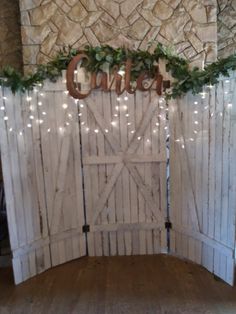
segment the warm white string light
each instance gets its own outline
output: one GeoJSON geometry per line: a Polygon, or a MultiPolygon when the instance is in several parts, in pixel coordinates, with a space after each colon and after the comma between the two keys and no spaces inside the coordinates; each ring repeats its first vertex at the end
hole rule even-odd
{"type": "Polygon", "coordinates": [[[63,109],[67,109],[68,108],[68,104],[64,103],[63,105],[62,103],[62,107],[63,109]]]}

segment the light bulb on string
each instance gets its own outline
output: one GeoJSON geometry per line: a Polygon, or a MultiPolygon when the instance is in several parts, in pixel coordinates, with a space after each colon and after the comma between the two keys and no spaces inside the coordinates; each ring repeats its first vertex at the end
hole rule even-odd
{"type": "Polygon", "coordinates": [[[118,73],[119,75],[124,76],[125,75],[125,71],[121,69],[118,71],[118,73]]]}
{"type": "Polygon", "coordinates": [[[42,106],[42,102],[40,100],[38,103],[38,106],[42,106]]]}
{"type": "Polygon", "coordinates": [[[31,115],[30,114],[29,119],[33,120],[35,118],[33,117],[35,116],[31,115]]]}
{"type": "Polygon", "coordinates": [[[9,128],[9,132],[12,132],[13,130],[13,128],[9,128]]]}
{"type": "Polygon", "coordinates": [[[67,109],[68,108],[68,104],[64,103],[62,106],[63,109],[67,109]]]}
{"type": "Polygon", "coordinates": [[[135,132],[135,130],[133,130],[129,133],[134,134],[135,132]]]}
{"type": "Polygon", "coordinates": [[[9,119],[8,116],[4,116],[3,120],[4,119],[6,121],[9,119]]]}
{"type": "Polygon", "coordinates": [[[80,106],[80,108],[84,108],[84,104],[81,103],[80,106]]]}
{"type": "Polygon", "coordinates": [[[125,101],[128,101],[128,97],[127,94],[124,98],[125,101]]]}
{"type": "Polygon", "coordinates": [[[110,131],[107,129],[104,130],[106,134],[107,133],[110,131]]]}
{"type": "Polygon", "coordinates": [[[28,101],[29,103],[32,99],[32,97],[28,96],[26,98],[27,103],[28,101]]]}
{"type": "Polygon", "coordinates": [[[28,123],[30,124],[27,124],[28,129],[29,128],[32,128],[32,124],[28,123]]]}
{"type": "Polygon", "coordinates": [[[210,89],[214,88],[213,87],[213,86],[214,85],[210,84],[206,86],[210,89]]]}
{"type": "Polygon", "coordinates": [[[198,94],[200,94],[202,99],[205,99],[206,95],[206,92],[204,91],[200,93],[198,94]]]}
{"type": "Polygon", "coordinates": [[[230,108],[232,108],[233,104],[232,106],[232,103],[228,103],[227,107],[230,108]]]}
{"type": "Polygon", "coordinates": [[[7,100],[7,97],[5,96],[2,97],[3,100],[7,100]]]}
{"type": "Polygon", "coordinates": [[[44,115],[48,114],[44,111],[42,113],[42,115],[46,116],[44,115]]]}
{"type": "Polygon", "coordinates": [[[5,108],[6,107],[2,106],[0,108],[3,112],[5,109],[5,108]]]}
{"type": "Polygon", "coordinates": [[[47,132],[50,133],[51,131],[50,127],[49,129],[48,127],[47,132]]]}
{"type": "Polygon", "coordinates": [[[97,129],[94,130],[95,133],[99,133],[99,130],[97,129]]]}

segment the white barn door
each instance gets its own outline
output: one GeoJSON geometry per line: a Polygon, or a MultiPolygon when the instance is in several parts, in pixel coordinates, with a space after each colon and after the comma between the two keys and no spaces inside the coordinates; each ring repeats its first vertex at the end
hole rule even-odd
{"type": "Polygon", "coordinates": [[[235,80],[231,78],[230,80],[222,80],[216,88],[210,89],[210,93],[203,99],[199,96],[188,95],[183,99],[171,104],[171,148],[170,152],[171,160],[170,164],[171,182],[171,204],[170,217],[173,227],[171,231],[171,253],[191,260],[203,266],[220,278],[232,285],[234,281],[235,243],[236,182],[236,169],[234,161],[236,157],[236,142],[235,138],[236,124],[236,91],[235,80]]]}
{"type": "Polygon", "coordinates": [[[51,267],[71,260],[86,255],[86,247],[85,236],[82,230],[84,223],[84,213],[80,149],[80,140],[77,105],[65,92],[65,85],[60,81],[56,84],[45,84],[43,90],[25,95],[18,94],[14,96],[8,89],[0,89],[0,142],[9,229],[11,246],[13,257],[13,268],[16,285],[34,276],[51,267]]]}
{"type": "Polygon", "coordinates": [[[77,102],[68,95],[63,84],[59,81],[56,85],[48,83],[44,88],[44,95],[38,101],[42,101],[47,116],[44,122],[41,126],[41,144],[45,184],[45,188],[49,225],[50,247],[51,252],[52,266],[58,265],[86,255],[86,249],[85,234],[83,233],[84,217],[84,209],[82,179],[79,126],[78,119],[78,111],[77,102]]]}
{"type": "MultiPolygon", "coordinates": [[[[15,282],[17,284],[34,276],[51,267],[48,226],[47,208],[44,190],[43,169],[43,165],[40,152],[40,129],[39,124],[34,124],[32,128],[24,127],[30,123],[29,118],[30,113],[29,108],[31,104],[36,102],[35,95],[32,93],[32,101],[27,101],[26,97],[19,94],[14,95],[7,89],[0,88],[0,142],[2,165],[3,172],[10,240],[13,259],[12,258],[15,282]]],[[[37,114],[35,113],[35,119],[37,114]]]]}
{"type": "Polygon", "coordinates": [[[164,120],[165,108],[161,109],[158,101],[159,99],[155,92],[138,92],[134,95],[129,95],[127,100],[125,94],[118,98],[115,92],[107,93],[96,91],[86,99],[81,102],[81,127],[85,199],[86,217],[89,228],[88,236],[88,252],[90,256],[110,255],[153,254],[167,250],[167,240],[165,227],[166,207],[166,158],[164,120]]]}

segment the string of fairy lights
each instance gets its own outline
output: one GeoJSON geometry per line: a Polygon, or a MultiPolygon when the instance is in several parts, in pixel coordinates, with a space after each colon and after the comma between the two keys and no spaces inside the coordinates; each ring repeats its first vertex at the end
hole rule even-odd
{"type": "MultiPolygon", "coordinates": [[[[48,118],[48,113],[46,109],[45,100],[46,94],[41,83],[35,88],[32,93],[28,93],[25,97],[26,104],[28,104],[28,110],[27,117],[24,122],[26,125],[18,127],[14,126],[14,121],[11,121],[7,113],[8,102],[12,100],[7,98],[4,94],[4,89],[0,87],[2,96],[0,109],[3,113],[2,117],[9,132],[16,135],[23,136],[26,130],[33,128],[34,124],[41,126],[45,123],[48,126],[46,131],[49,133],[53,130],[55,133],[55,129],[48,125],[47,116],[48,118]]],[[[201,117],[200,113],[205,110],[209,114],[211,118],[216,114],[223,118],[224,109],[231,109],[233,105],[232,102],[233,93],[230,89],[230,80],[224,80],[224,103],[225,105],[222,111],[218,112],[211,110],[206,103],[203,108],[204,100],[214,87],[211,85],[207,86],[200,94],[195,97],[192,108],[192,134],[189,138],[184,138],[183,135],[172,140],[179,143],[184,150],[186,142],[194,142],[198,134],[201,130],[201,117]]],[[[69,127],[71,123],[79,120],[81,126],[82,132],[93,132],[97,135],[101,131],[98,125],[92,129],[83,118],[83,110],[85,106],[83,102],[76,99],[73,99],[74,104],[78,107],[77,114],[70,112],[68,102],[69,97],[67,89],[63,92],[66,100],[60,104],[62,110],[66,110],[65,120],[64,124],[58,126],[58,132],[63,135],[67,127],[69,127]]],[[[128,133],[132,134],[136,133],[134,120],[130,119],[129,104],[129,97],[127,93],[117,97],[117,101],[113,111],[110,123],[111,127],[119,128],[119,120],[122,113],[126,119],[128,133]]],[[[164,127],[166,140],[170,138],[169,119],[167,119],[167,115],[169,108],[164,98],[162,97],[158,101],[157,122],[151,132],[156,135],[159,131],[160,127],[164,127]]],[[[151,144],[151,136],[145,139],[146,144],[151,144]]],[[[103,131],[106,133],[112,131],[106,127],[103,131]]],[[[145,136],[138,136],[136,140],[140,140],[145,136]]]]}

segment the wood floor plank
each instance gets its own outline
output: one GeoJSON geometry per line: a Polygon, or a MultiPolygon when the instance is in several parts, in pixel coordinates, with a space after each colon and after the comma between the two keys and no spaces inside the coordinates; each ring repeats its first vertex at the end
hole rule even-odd
{"type": "Polygon", "coordinates": [[[165,255],[147,256],[87,257],[54,268],[18,286],[14,286],[11,268],[0,268],[0,313],[38,313],[61,314],[68,313],[111,314],[125,313],[152,314],[196,314],[231,314],[236,313],[236,289],[216,279],[203,268],[195,264],[165,255]]]}

